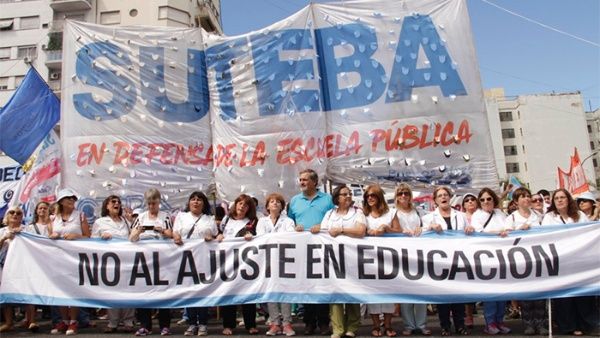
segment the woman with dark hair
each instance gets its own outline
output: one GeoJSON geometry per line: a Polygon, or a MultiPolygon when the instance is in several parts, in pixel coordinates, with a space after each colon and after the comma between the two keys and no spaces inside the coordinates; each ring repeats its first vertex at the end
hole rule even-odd
{"type": "MultiPolygon", "coordinates": [[[[161,200],[161,194],[156,188],[150,188],[144,194],[144,199],[149,210],[140,213],[133,224],[129,238],[130,242],[136,242],[140,240],[159,239],[168,239],[172,237],[172,229],[171,216],[166,212],[160,210],[161,200]]],[[[137,308],[137,316],[140,323],[140,327],[135,334],[137,336],[145,336],[152,333],[152,309],[148,308],[137,308]]],[[[161,335],[170,335],[171,313],[170,309],[166,308],[162,308],[158,310],[158,319],[161,330],[161,335]]]]}
{"type": "MultiPolygon", "coordinates": [[[[366,188],[363,195],[363,211],[366,217],[367,231],[367,235],[372,236],[381,236],[387,232],[391,232],[392,219],[395,215],[396,209],[390,210],[385,200],[384,190],[377,184],[373,184],[366,188]]],[[[383,304],[367,304],[367,310],[371,317],[373,324],[373,329],[371,333],[374,336],[382,336],[380,325],[380,315],[383,315],[385,333],[389,336],[395,336],[396,334],[391,325],[391,321],[395,308],[394,303],[385,303],[383,304]]]]}
{"type": "MultiPolygon", "coordinates": [[[[189,198],[184,212],[180,212],[175,219],[173,227],[173,235],[174,243],[181,246],[184,242],[183,237],[186,241],[189,239],[204,239],[204,241],[212,241],[218,234],[217,227],[211,212],[210,205],[208,199],[204,193],[200,191],[193,191],[189,198]]],[[[185,336],[194,336],[196,335],[203,336],[207,335],[208,313],[208,308],[204,307],[188,307],[186,310],[188,317],[189,326],[184,333],[185,336]]]]}
{"type": "Polygon", "coordinates": [[[593,193],[589,191],[582,193],[578,196],[576,200],[579,210],[583,212],[587,217],[591,221],[598,221],[598,211],[596,207],[596,199],[593,193]]]}
{"type": "MultiPolygon", "coordinates": [[[[130,225],[123,215],[123,209],[120,197],[115,195],[109,195],[103,202],[101,209],[101,217],[96,220],[92,227],[92,238],[100,238],[104,240],[110,240],[113,238],[128,239],[130,231],[130,225]]],[[[116,333],[119,323],[123,322],[126,332],[133,332],[134,328],[135,308],[111,308],[107,309],[108,319],[108,323],[104,333],[116,333]]]]}
{"type": "Polygon", "coordinates": [[[532,210],[534,210],[539,214],[543,216],[544,214],[544,201],[543,197],[539,194],[533,194],[531,198],[531,206],[532,210]]]}
{"type": "MultiPolygon", "coordinates": [[[[499,208],[499,198],[495,192],[489,188],[482,188],[478,195],[478,198],[481,208],[474,213],[471,220],[471,224],[465,228],[465,233],[470,234],[474,232],[496,233],[498,234],[505,230],[506,216],[499,208]]],[[[484,332],[491,335],[500,334],[498,333],[506,334],[511,332],[511,329],[506,326],[504,322],[504,314],[506,301],[491,301],[489,302],[484,302],[484,314],[486,325],[484,332]]]]}
{"type": "MultiPolygon", "coordinates": [[[[52,232],[49,238],[54,239],[76,240],[82,238],[89,238],[91,234],[89,225],[85,216],[83,213],[75,209],[75,202],[78,200],[76,195],[71,189],[64,189],[58,192],[57,201],[58,206],[56,215],[52,225],[52,232]]],[[[79,309],[76,307],[70,307],[60,306],[59,310],[62,320],[52,329],[51,334],[58,334],[65,333],[69,335],[77,334],[78,324],[77,320],[79,309]]]]}
{"type": "MultiPolygon", "coordinates": [[[[553,299],[552,303],[556,313],[555,321],[560,331],[564,334],[571,334],[576,336],[580,336],[587,332],[594,335],[598,333],[600,328],[600,317],[594,297],[570,297],[564,298],[553,299]]],[[[542,225],[568,224],[577,223],[584,223],[590,221],[583,212],[578,210],[577,206],[570,193],[565,189],[560,188],[553,193],[550,206],[547,213],[543,218],[542,225]]]]}
{"type": "MultiPolygon", "coordinates": [[[[285,209],[286,202],[284,198],[281,194],[275,193],[271,193],[266,198],[265,209],[269,216],[261,217],[258,221],[256,233],[260,235],[268,233],[295,232],[295,225],[294,221],[281,212],[285,209]]],[[[283,334],[287,336],[292,336],[296,334],[292,326],[291,307],[291,303],[282,303],[268,302],[268,307],[270,326],[265,335],[274,336],[279,334],[283,334]]]]}
{"type": "MultiPolygon", "coordinates": [[[[256,226],[257,222],[256,211],[256,206],[251,197],[245,194],[241,194],[235,199],[232,209],[231,207],[229,213],[222,221],[220,227],[220,232],[216,239],[220,242],[224,239],[230,238],[241,237],[248,241],[252,240],[253,236],[256,235],[256,226]]],[[[233,334],[233,330],[236,326],[236,315],[237,305],[222,306],[223,324],[223,335],[229,336],[233,334]]],[[[260,333],[256,327],[256,304],[243,304],[241,306],[244,320],[244,324],[249,334],[254,335],[260,333]]]]}
{"type": "Polygon", "coordinates": [[[33,219],[31,224],[26,227],[26,232],[36,234],[41,236],[48,237],[52,232],[52,222],[49,211],[50,207],[49,203],[42,201],[36,204],[33,215],[33,219]]]}
{"type": "MultiPolygon", "coordinates": [[[[321,230],[327,230],[332,237],[335,237],[343,235],[355,238],[360,238],[364,237],[366,229],[366,219],[361,209],[352,206],[352,191],[345,185],[340,185],[333,190],[332,195],[332,199],[335,207],[326,212],[321,223],[321,230]]],[[[341,338],[342,336],[355,337],[360,325],[360,304],[330,304],[330,319],[332,324],[333,332],[330,338],[341,338]]]]}
{"type": "Polygon", "coordinates": [[[513,201],[517,204],[517,209],[507,217],[505,229],[506,231],[519,230],[527,230],[534,226],[541,226],[542,215],[533,209],[531,207],[531,192],[526,187],[518,187],[513,193],[513,201]]]}

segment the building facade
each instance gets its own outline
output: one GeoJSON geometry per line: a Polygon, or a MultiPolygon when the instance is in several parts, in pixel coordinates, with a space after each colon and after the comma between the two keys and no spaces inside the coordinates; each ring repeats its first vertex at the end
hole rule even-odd
{"type": "MultiPolygon", "coordinates": [[[[486,90],[488,115],[500,181],[506,181],[512,174],[534,191],[542,189],[554,190],[557,186],[557,167],[568,171],[571,157],[577,147],[582,160],[592,153],[582,97],[579,92],[526,95],[506,98],[502,89],[486,90]],[[499,137],[494,137],[494,130],[500,133],[499,137]]],[[[585,161],[583,165],[588,182],[596,183],[596,174],[591,161],[585,161]]],[[[597,142],[596,147],[600,146],[597,142]]]]}
{"type": "Polygon", "coordinates": [[[587,130],[589,135],[589,141],[591,152],[591,157],[587,160],[592,162],[596,178],[595,182],[596,188],[600,187],[600,109],[596,109],[595,111],[589,112],[586,113],[587,130]]]}

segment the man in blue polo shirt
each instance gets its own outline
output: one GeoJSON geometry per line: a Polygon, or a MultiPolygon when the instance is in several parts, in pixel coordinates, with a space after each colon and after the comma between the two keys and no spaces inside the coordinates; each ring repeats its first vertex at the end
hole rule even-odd
{"type": "MultiPolygon", "coordinates": [[[[288,216],[294,220],[296,224],[296,231],[309,231],[314,234],[320,233],[320,224],[326,212],[334,207],[331,196],[317,190],[318,180],[318,175],[313,169],[304,169],[300,174],[299,179],[300,187],[302,192],[291,199],[288,208],[288,216]]],[[[327,335],[331,334],[329,327],[329,304],[304,304],[304,311],[305,335],[313,335],[318,323],[321,335],[327,335]]]]}

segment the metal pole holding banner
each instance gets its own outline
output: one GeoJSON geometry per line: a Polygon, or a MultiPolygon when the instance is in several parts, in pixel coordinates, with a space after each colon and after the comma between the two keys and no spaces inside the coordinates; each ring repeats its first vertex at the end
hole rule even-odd
{"type": "Polygon", "coordinates": [[[552,326],[552,310],[551,299],[547,299],[548,315],[548,335],[549,337],[553,337],[552,326]]]}

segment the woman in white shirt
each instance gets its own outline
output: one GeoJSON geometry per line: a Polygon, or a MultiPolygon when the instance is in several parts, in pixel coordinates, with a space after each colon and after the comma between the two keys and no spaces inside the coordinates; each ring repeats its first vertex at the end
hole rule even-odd
{"type": "MultiPolygon", "coordinates": [[[[233,206],[230,210],[228,215],[222,220],[220,227],[220,233],[217,237],[218,242],[228,238],[242,237],[247,241],[251,240],[256,233],[256,226],[257,222],[256,211],[256,205],[252,198],[246,194],[242,194],[235,199],[233,206]]],[[[255,335],[259,332],[256,326],[256,304],[241,304],[245,327],[249,334],[255,335]]],[[[223,318],[223,335],[229,336],[233,334],[233,330],[236,326],[236,305],[230,305],[221,307],[223,318]]]]}
{"type": "MultiPolygon", "coordinates": [[[[103,202],[101,209],[101,217],[96,219],[92,227],[92,238],[100,238],[104,240],[110,240],[114,238],[127,240],[130,232],[130,227],[129,223],[123,216],[123,209],[120,197],[113,195],[109,195],[103,202]]],[[[135,308],[107,308],[108,320],[107,326],[103,333],[116,333],[119,322],[123,322],[125,332],[133,332],[134,328],[135,308]]]]}
{"type": "Polygon", "coordinates": [[[520,230],[529,230],[531,227],[540,226],[542,221],[542,215],[533,209],[531,207],[531,192],[526,187],[519,187],[513,193],[513,201],[515,201],[517,205],[517,210],[516,210],[508,216],[506,220],[505,231],[520,230]]]}
{"type": "MultiPolygon", "coordinates": [[[[64,189],[58,192],[57,201],[57,213],[52,225],[52,232],[49,238],[54,239],[76,240],[77,239],[90,237],[90,227],[84,214],[75,209],[75,202],[78,200],[76,195],[71,189],[64,189]]],[[[79,311],[77,307],[59,307],[62,320],[52,329],[51,334],[56,334],[65,333],[69,335],[77,334],[78,323],[77,318],[79,311]]]]}
{"type": "MultiPolygon", "coordinates": [[[[265,208],[268,216],[259,218],[256,231],[257,235],[261,235],[269,233],[290,232],[295,232],[295,224],[293,220],[282,213],[286,205],[284,197],[280,194],[276,193],[271,193],[266,197],[265,208]]],[[[291,304],[287,303],[282,303],[268,302],[268,309],[270,321],[270,326],[265,335],[274,336],[279,334],[283,334],[287,336],[294,336],[295,332],[292,327],[291,304]],[[279,314],[281,314],[281,321],[279,314]]]]}
{"type": "MultiPolygon", "coordinates": [[[[340,185],[333,190],[332,195],[332,199],[335,207],[326,212],[321,223],[321,230],[327,230],[332,237],[343,235],[356,238],[360,238],[364,237],[366,229],[366,220],[362,210],[352,206],[352,191],[345,185],[340,185]]],[[[340,338],[343,336],[354,337],[360,326],[360,304],[330,304],[330,315],[333,331],[331,338],[340,338]]]]}
{"type": "Polygon", "coordinates": [[[49,211],[50,206],[47,202],[41,201],[35,207],[32,223],[26,228],[26,232],[36,234],[41,236],[48,237],[52,232],[52,222],[49,211]]]}
{"type": "MultiPolygon", "coordinates": [[[[395,209],[390,210],[385,200],[384,192],[378,184],[374,184],[366,187],[363,197],[363,211],[366,216],[367,230],[367,235],[374,236],[381,236],[387,232],[391,232],[391,224],[396,212],[395,209]]],[[[384,329],[387,336],[395,336],[396,333],[392,327],[392,317],[396,306],[392,303],[386,303],[384,304],[367,304],[367,310],[372,319],[373,325],[372,335],[382,335],[380,321],[380,315],[383,314],[384,322],[384,329]]]]}
{"type": "MultiPolygon", "coordinates": [[[[148,210],[139,214],[133,223],[129,239],[132,243],[140,240],[161,239],[168,239],[172,237],[172,226],[170,214],[160,210],[161,198],[161,194],[156,188],[150,188],[144,194],[144,200],[148,207],[148,210]]],[[[152,333],[152,309],[146,308],[138,308],[137,310],[140,327],[136,332],[136,336],[144,336],[152,333]]],[[[171,311],[167,308],[161,308],[158,312],[159,327],[161,328],[161,335],[170,335],[171,311]]]]}
{"type": "MultiPolygon", "coordinates": [[[[478,197],[481,208],[474,213],[471,220],[471,225],[465,228],[465,232],[469,234],[475,231],[479,232],[494,233],[499,234],[505,229],[506,219],[506,215],[498,208],[500,201],[496,193],[491,188],[484,188],[479,192],[478,197]]],[[[490,301],[484,303],[484,314],[486,325],[484,333],[494,335],[500,333],[505,334],[510,333],[511,329],[504,324],[504,312],[506,301],[490,301]]]]}
{"type": "MultiPolygon", "coordinates": [[[[202,239],[207,242],[212,240],[218,233],[216,224],[214,218],[211,214],[210,204],[205,194],[200,191],[194,191],[189,197],[185,211],[178,214],[174,222],[173,229],[173,237],[175,244],[182,245],[184,240],[193,239],[202,239]]],[[[189,327],[184,333],[185,336],[193,336],[198,335],[202,336],[207,335],[208,313],[208,308],[204,307],[187,307],[187,311],[189,327]]]]}
{"type": "MultiPolygon", "coordinates": [[[[597,314],[598,309],[594,302],[594,297],[568,297],[564,298],[552,299],[553,307],[556,313],[555,320],[560,332],[564,334],[571,334],[577,336],[581,336],[586,332],[593,335],[597,331],[600,326],[600,318],[597,314]]],[[[559,189],[553,192],[550,206],[542,221],[542,225],[570,224],[575,223],[584,223],[590,221],[583,212],[578,210],[576,203],[569,192],[565,189],[559,189]]]]}

